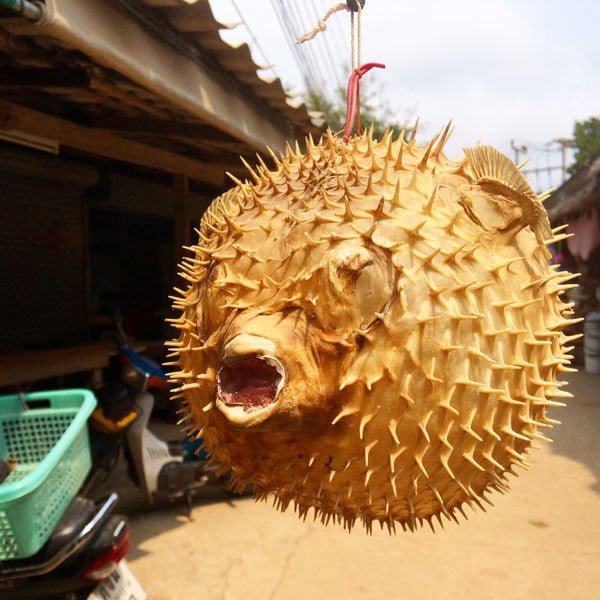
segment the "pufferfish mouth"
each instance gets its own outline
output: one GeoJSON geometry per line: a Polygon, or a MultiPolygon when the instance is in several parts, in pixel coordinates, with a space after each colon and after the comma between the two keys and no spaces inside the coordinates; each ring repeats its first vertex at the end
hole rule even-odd
{"type": "Polygon", "coordinates": [[[257,352],[252,353],[225,355],[217,377],[217,407],[232,424],[240,426],[250,426],[260,417],[266,417],[276,405],[279,393],[285,383],[285,369],[279,360],[273,356],[257,352]]]}

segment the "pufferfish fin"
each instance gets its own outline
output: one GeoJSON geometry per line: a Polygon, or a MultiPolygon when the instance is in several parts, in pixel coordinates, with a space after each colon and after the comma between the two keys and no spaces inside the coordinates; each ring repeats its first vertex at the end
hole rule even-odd
{"type": "Polygon", "coordinates": [[[513,162],[507,157],[491,146],[476,146],[472,148],[463,149],[467,160],[464,169],[474,182],[480,186],[484,191],[504,197],[518,204],[522,214],[522,221],[533,229],[537,239],[541,243],[552,237],[551,228],[546,211],[543,207],[542,203],[513,162]]]}

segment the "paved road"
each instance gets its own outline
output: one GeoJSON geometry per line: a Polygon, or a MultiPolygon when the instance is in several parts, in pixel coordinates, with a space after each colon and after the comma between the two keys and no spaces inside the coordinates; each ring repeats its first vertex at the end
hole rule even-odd
{"type": "Polygon", "coordinates": [[[207,495],[193,510],[193,521],[188,521],[179,506],[165,506],[148,513],[131,506],[133,546],[129,556],[132,569],[148,591],[150,600],[179,600],[185,598],[208,600],[352,600],[557,599],[600,599],[600,377],[582,373],[570,377],[575,396],[567,408],[554,410],[553,415],[564,423],[553,432],[554,441],[531,455],[532,469],[514,480],[512,493],[493,497],[496,506],[485,513],[470,513],[469,520],[436,533],[423,529],[413,534],[400,533],[393,537],[378,530],[370,537],[358,529],[349,534],[334,526],[324,527],[315,522],[300,522],[293,513],[280,514],[268,505],[248,499],[230,500],[217,492],[207,495]]]}

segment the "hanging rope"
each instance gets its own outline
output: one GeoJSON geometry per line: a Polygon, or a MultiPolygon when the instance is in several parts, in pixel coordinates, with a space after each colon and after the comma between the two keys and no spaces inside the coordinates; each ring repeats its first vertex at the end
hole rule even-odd
{"type": "Polygon", "coordinates": [[[327,29],[326,21],[334,14],[342,10],[349,10],[347,5],[345,3],[341,3],[336,5],[329,9],[323,18],[319,20],[317,26],[305,34],[297,38],[296,43],[301,44],[305,42],[313,39],[318,33],[323,32],[327,29]]]}
{"type": "Polygon", "coordinates": [[[351,64],[353,70],[361,63],[361,20],[362,8],[360,4],[358,4],[358,10],[351,10],[351,26],[350,24],[351,32],[351,64]],[[355,12],[359,13],[358,16],[355,20],[355,12]],[[357,38],[358,42],[355,42],[357,38]]]}
{"type": "Polygon", "coordinates": [[[366,0],[347,0],[347,2],[338,4],[329,9],[317,26],[297,39],[298,44],[311,40],[319,33],[327,29],[327,20],[334,14],[342,10],[350,12],[351,63],[352,71],[349,78],[347,88],[347,108],[346,119],[343,131],[344,135],[343,140],[347,142],[356,126],[357,133],[362,133],[362,124],[360,114],[360,80],[364,74],[373,68],[385,68],[384,64],[371,62],[360,66],[361,60],[361,47],[362,43],[361,30],[361,15],[366,0]]]}
{"type": "Polygon", "coordinates": [[[372,62],[361,65],[361,46],[362,42],[361,29],[361,17],[364,6],[364,0],[348,0],[347,7],[351,14],[350,24],[351,32],[351,54],[352,72],[349,77],[347,89],[347,111],[343,139],[346,143],[356,127],[356,133],[361,133],[363,128],[360,113],[360,80],[364,74],[373,68],[385,68],[385,64],[372,62]],[[355,19],[355,12],[357,15],[355,19]]]}
{"type": "Polygon", "coordinates": [[[347,0],[347,2],[335,5],[329,9],[322,19],[319,20],[317,26],[311,30],[296,39],[296,44],[301,44],[307,41],[314,39],[319,33],[324,32],[327,28],[327,20],[336,13],[340,11],[346,11],[351,13],[351,21],[352,37],[351,41],[352,53],[352,68],[355,68],[357,63],[361,61],[359,57],[356,64],[354,61],[355,46],[354,39],[354,14],[358,12],[358,56],[360,56],[360,16],[365,4],[365,0],[347,0]]]}

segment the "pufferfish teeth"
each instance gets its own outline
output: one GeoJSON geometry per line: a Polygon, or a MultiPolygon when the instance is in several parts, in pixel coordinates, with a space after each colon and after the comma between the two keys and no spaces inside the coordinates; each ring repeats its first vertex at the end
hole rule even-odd
{"type": "Polygon", "coordinates": [[[248,334],[239,334],[226,343],[223,350],[223,360],[230,359],[237,356],[241,356],[250,354],[269,355],[276,355],[276,347],[274,342],[266,338],[248,334]]]}
{"type": "Polygon", "coordinates": [[[216,404],[217,408],[227,419],[232,426],[243,428],[250,427],[260,419],[262,421],[262,417],[270,414],[273,410],[273,406],[269,406],[261,409],[255,409],[247,413],[243,406],[239,405],[235,405],[231,406],[226,404],[218,394],[216,404]]]}

